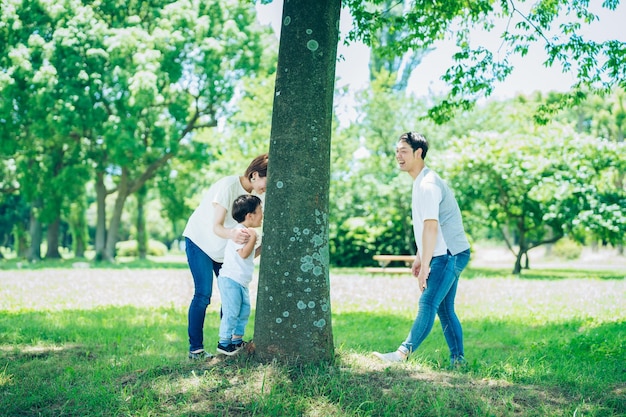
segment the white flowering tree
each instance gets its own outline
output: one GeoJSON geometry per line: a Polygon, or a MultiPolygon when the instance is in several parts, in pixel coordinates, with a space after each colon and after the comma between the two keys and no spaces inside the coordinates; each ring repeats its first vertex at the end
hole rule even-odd
{"type": "Polygon", "coordinates": [[[97,259],[113,260],[124,205],[128,197],[137,191],[176,155],[196,152],[192,136],[195,131],[216,126],[219,117],[226,115],[238,81],[244,74],[255,71],[262,55],[262,32],[256,27],[254,10],[246,1],[192,1],[123,2],[108,0],[96,3],[2,0],[0,20],[0,89],[5,100],[0,109],[0,120],[6,122],[2,133],[12,140],[23,140],[17,147],[22,152],[9,155],[22,161],[23,189],[31,188],[32,205],[42,207],[33,217],[50,225],[63,206],[63,201],[91,177],[95,178],[98,210],[96,242],[97,259]],[[105,217],[106,197],[115,192],[114,209],[107,224],[105,217]],[[57,201],[58,213],[40,217],[50,206],[49,201],[57,201]],[[66,179],[52,187],[46,186],[59,174],[66,179]],[[76,165],[84,167],[80,175],[72,173],[70,168],[76,165]]]}

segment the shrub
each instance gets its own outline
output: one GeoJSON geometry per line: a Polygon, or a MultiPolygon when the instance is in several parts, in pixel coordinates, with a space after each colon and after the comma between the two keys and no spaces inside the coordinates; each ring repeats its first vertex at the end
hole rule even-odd
{"type": "MultiPolygon", "coordinates": [[[[117,256],[138,256],[137,240],[129,240],[127,241],[121,241],[116,244],[116,252],[117,256]]],[[[159,241],[153,240],[149,240],[148,245],[148,255],[155,256],[164,256],[168,251],[166,245],[159,241]]]]}
{"type": "Polygon", "coordinates": [[[568,238],[564,238],[559,240],[555,243],[553,247],[552,252],[555,256],[559,258],[569,260],[579,259],[582,252],[583,247],[578,243],[568,238]]]}

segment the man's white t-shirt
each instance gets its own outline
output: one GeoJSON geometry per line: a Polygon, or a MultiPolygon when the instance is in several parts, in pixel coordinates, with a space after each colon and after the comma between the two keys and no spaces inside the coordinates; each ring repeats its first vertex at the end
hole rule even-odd
{"type": "Polygon", "coordinates": [[[445,255],[448,250],[454,255],[470,248],[463,226],[460,210],[453,193],[445,182],[434,172],[425,166],[413,183],[412,196],[412,215],[415,239],[419,253],[422,254],[422,239],[425,220],[438,220],[437,238],[433,256],[445,255]]]}
{"type": "Polygon", "coordinates": [[[223,262],[224,258],[224,251],[228,240],[216,235],[213,229],[215,214],[215,209],[214,204],[220,205],[227,211],[224,223],[224,228],[233,228],[238,224],[232,217],[232,204],[237,197],[244,194],[249,194],[243,187],[238,176],[228,176],[219,180],[211,186],[203,198],[200,204],[194,211],[188,220],[183,235],[191,240],[216,262],[223,262]]]}

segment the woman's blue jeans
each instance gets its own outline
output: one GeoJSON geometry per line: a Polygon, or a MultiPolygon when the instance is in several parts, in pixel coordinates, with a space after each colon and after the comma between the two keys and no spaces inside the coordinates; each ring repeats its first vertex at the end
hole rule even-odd
{"type": "Polygon", "coordinates": [[[249,319],[251,308],[248,288],[229,278],[221,275],[217,280],[222,304],[222,317],[219,332],[219,342],[224,345],[230,344],[234,335],[243,337],[249,319]]]}
{"type": "Polygon", "coordinates": [[[203,330],[207,306],[210,304],[213,286],[213,275],[218,276],[222,263],[216,262],[189,239],[185,237],[187,259],[194,283],[194,294],[189,307],[188,316],[188,331],[190,351],[195,351],[204,348],[203,343],[203,330]]]}
{"type": "Polygon", "coordinates": [[[402,346],[410,352],[415,351],[431,331],[435,320],[435,315],[438,315],[443,329],[444,335],[450,351],[450,357],[454,359],[464,355],[463,336],[461,324],[455,312],[455,300],[459,277],[461,273],[468,264],[470,257],[470,249],[451,256],[449,252],[445,255],[435,257],[431,260],[429,276],[427,282],[427,287],[421,295],[419,302],[419,309],[411,330],[402,346]]]}

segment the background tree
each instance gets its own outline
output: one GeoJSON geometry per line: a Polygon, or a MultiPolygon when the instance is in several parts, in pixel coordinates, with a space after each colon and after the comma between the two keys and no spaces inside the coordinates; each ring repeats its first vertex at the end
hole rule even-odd
{"type": "Polygon", "coordinates": [[[395,81],[386,76],[381,76],[372,82],[370,88],[357,95],[356,110],[360,116],[357,122],[337,133],[333,142],[334,159],[332,172],[331,205],[331,261],[337,266],[354,266],[371,265],[373,255],[379,252],[390,253],[415,253],[410,220],[410,179],[400,175],[394,160],[394,138],[399,136],[407,120],[417,120],[420,106],[395,88],[395,81]]]}
{"type": "MultiPolygon", "coordinates": [[[[388,53],[390,47],[407,34],[404,31],[392,26],[384,26],[372,36],[369,66],[370,74],[370,81],[374,81],[382,77],[390,77],[387,81],[392,89],[403,92],[406,90],[410,76],[415,68],[420,64],[422,60],[432,49],[430,48],[413,50],[411,47],[404,54],[396,54],[392,55],[388,53]]],[[[406,0],[399,2],[396,0],[385,0],[375,7],[382,13],[399,18],[410,9],[410,2],[406,0]]]]}
{"type": "Polygon", "coordinates": [[[335,69],[340,9],[340,0],[324,0],[313,2],[302,0],[284,2],[273,110],[263,243],[257,300],[254,341],[259,359],[309,363],[332,360],[334,353],[330,305],[328,235],[330,160],[330,145],[335,69]]]}
{"type": "Polygon", "coordinates": [[[233,3],[223,6],[217,3],[196,5],[175,3],[155,11],[155,21],[135,18],[144,14],[143,7],[128,16],[129,20],[116,31],[116,41],[111,42],[111,66],[124,68],[123,83],[118,80],[111,87],[131,92],[117,102],[110,131],[104,136],[109,139],[107,145],[112,151],[111,160],[120,172],[116,185],[117,199],[108,229],[105,258],[112,258],[118,228],[125,200],[129,195],[135,192],[187,143],[183,141],[192,131],[206,127],[215,127],[225,105],[232,97],[236,81],[245,71],[254,70],[260,53],[259,35],[254,33],[254,16],[244,4],[233,3]],[[141,24],[134,30],[121,29],[134,21],[141,24]],[[129,61],[129,51],[141,58],[129,61]],[[178,31],[171,34],[163,31],[163,27],[178,31]]]}
{"type": "Polygon", "coordinates": [[[87,206],[87,199],[86,195],[81,195],[73,202],[70,205],[68,220],[72,241],[72,247],[76,258],[84,258],[88,246],[89,240],[88,225],[86,216],[87,206]]]}
{"type": "Polygon", "coordinates": [[[516,257],[513,274],[521,274],[523,256],[528,260],[528,252],[538,246],[556,242],[568,233],[573,236],[576,227],[584,223],[589,229],[594,224],[608,234],[610,230],[616,232],[622,226],[601,227],[609,223],[625,193],[623,189],[609,194],[602,190],[607,177],[612,177],[623,163],[614,164],[615,153],[605,140],[580,135],[566,127],[553,126],[539,129],[531,134],[505,134],[473,133],[455,142],[444,165],[445,173],[456,193],[462,210],[472,213],[475,219],[483,219],[483,224],[499,232],[507,246],[516,257]],[[597,222],[591,221],[585,213],[593,213],[597,222]]]}
{"type": "MultiPolygon", "coordinates": [[[[87,178],[52,189],[41,186],[52,176],[69,177],[62,171],[71,167],[66,158],[80,154],[79,161],[88,161],[96,182],[98,217],[95,247],[97,259],[112,259],[125,203],[129,196],[138,190],[184,147],[194,149],[192,135],[198,129],[217,126],[217,120],[229,114],[228,104],[233,99],[238,80],[246,73],[257,69],[262,53],[264,31],[256,27],[254,12],[246,1],[197,3],[181,2],[130,3],[120,6],[120,2],[108,1],[91,4],[69,3],[60,8],[55,5],[33,1],[22,2],[2,9],[0,31],[0,66],[3,70],[0,85],[7,100],[0,108],[3,132],[18,142],[13,152],[19,151],[22,156],[16,160],[21,172],[21,194],[38,198],[32,201],[34,232],[50,224],[48,232],[51,240],[65,204],[62,198],[81,194],[87,178]],[[106,225],[106,198],[114,193],[116,200],[106,225]]],[[[57,243],[48,244],[51,256],[56,256],[57,243]]],[[[34,233],[32,246],[39,248],[38,233],[34,233]]]]}
{"type": "MultiPolygon", "coordinates": [[[[360,39],[368,45],[376,45],[377,34],[384,30],[403,34],[380,50],[390,56],[398,56],[410,50],[424,50],[433,46],[435,42],[448,37],[454,39],[457,48],[452,57],[455,62],[441,77],[451,86],[448,95],[429,110],[430,117],[440,122],[450,119],[455,109],[469,109],[480,98],[491,94],[496,83],[505,79],[513,70],[510,58],[515,55],[526,56],[531,45],[541,43],[546,53],[544,64],[548,66],[560,65],[564,72],[572,73],[574,80],[571,92],[562,95],[559,101],[560,106],[577,103],[591,90],[607,91],[614,86],[624,87],[626,83],[626,66],[622,65],[626,43],[613,39],[598,42],[590,40],[581,33],[588,24],[599,19],[589,8],[589,3],[570,0],[555,2],[546,0],[528,4],[523,1],[507,1],[495,2],[487,0],[433,2],[426,0],[418,0],[411,3],[411,7],[402,14],[395,11],[404,7],[402,0],[382,10],[377,6],[388,3],[384,0],[348,0],[345,4],[350,10],[355,23],[347,38],[353,40],[360,39]],[[502,41],[495,52],[485,45],[477,44],[472,38],[472,29],[480,28],[493,33],[497,23],[503,28],[499,34],[502,41]]],[[[616,10],[620,0],[602,2],[602,7],[609,10],[616,10]]]]}

